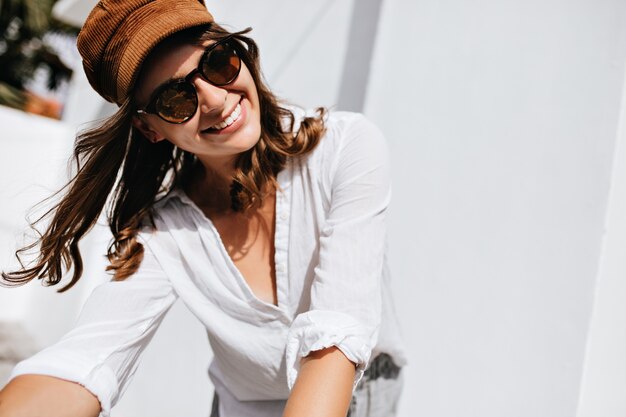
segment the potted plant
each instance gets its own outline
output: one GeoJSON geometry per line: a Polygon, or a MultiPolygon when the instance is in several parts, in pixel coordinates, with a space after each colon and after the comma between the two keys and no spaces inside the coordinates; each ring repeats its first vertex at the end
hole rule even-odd
{"type": "Polygon", "coordinates": [[[31,81],[37,71],[43,69],[46,75],[47,89],[56,90],[62,82],[70,79],[72,71],[59,57],[54,49],[46,43],[45,36],[55,32],[76,36],[78,30],[53,18],[50,12],[57,0],[0,0],[0,104],[51,117],[60,118],[62,104],[48,98],[39,96],[27,90],[25,86],[31,81]]]}

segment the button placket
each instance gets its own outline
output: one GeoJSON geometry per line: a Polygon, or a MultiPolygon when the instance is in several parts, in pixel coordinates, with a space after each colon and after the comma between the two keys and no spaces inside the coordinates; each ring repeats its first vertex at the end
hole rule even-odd
{"type": "MultiPolygon", "coordinates": [[[[279,182],[283,191],[277,191],[276,202],[276,218],[275,241],[275,249],[274,260],[276,276],[276,282],[278,302],[278,306],[286,307],[288,287],[288,261],[289,217],[289,200],[288,196],[289,180],[285,181],[284,175],[290,175],[289,167],[287,167],[279,173],[279,182]]],[[[287,313],[287,309],[283,312],[287,313]]]]}

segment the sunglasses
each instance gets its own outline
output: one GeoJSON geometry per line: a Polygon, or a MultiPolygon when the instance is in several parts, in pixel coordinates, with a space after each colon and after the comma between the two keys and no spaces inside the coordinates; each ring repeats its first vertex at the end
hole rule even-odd
{"type": "Polygon", "coordinates": [[[182,124],[194,116],[198,107],[198,98],[196,89],[191,81],[197,73],[206,81],[215,86],[224,86],[233,82],[238,76],[241,69],[241,59],[231,41],[227,38],[209,46],[202,55],[197,68],[193,70],[183,78],[169,81],[159,86],[152,94],[148,104],[145,108],[136,110],[137,114],[155,114],[165,121],[174,124],[182,124]]]}

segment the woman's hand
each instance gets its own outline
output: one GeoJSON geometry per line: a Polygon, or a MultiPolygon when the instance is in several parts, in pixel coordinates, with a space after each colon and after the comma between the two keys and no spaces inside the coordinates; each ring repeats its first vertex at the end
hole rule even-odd
{"type": "Polygon", "coordinates": [[[6,385],[0,392],[0,417],[97,417],[100,412],[100,404],[97,398],[81,385],[54,377],[39,375],[23,375],[15,378],[6,385]]]}
{"type": "Polygon", "coordinates": [[[299,374],[286,405],[283,417],[346,417],[352,394],[352,390],[355,374],[355,364],[349,360],[338,348],[332,347],[312,352],[301,360],[301,366],[299,374]]]}

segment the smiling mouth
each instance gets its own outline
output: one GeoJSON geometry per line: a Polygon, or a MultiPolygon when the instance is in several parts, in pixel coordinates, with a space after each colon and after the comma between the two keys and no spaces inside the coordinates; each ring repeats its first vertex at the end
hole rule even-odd
{"type": "Polygon", "coordinates": [[[230,115],[229,115],[222,121],[202,131],[205,132],[214,132],[219,131],[226,128],[231,125],[238,120],[241,115],[242,111],[240,102],[235,108],[230,115]]]}

